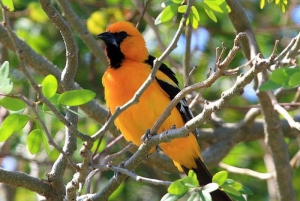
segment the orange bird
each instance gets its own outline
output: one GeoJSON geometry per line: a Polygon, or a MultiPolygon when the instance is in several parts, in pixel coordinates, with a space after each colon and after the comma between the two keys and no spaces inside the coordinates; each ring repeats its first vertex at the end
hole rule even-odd
{"type": "MultiPolygon", "coordinates": [[[[105,97],[107,105],[112,114],[115,112],[116,107],[121,106],[131,99],[139,88],[145,81],[151,72],[155,58],[149,54],[142,34],[129,22],[118,22],[109,26],[104,33],[98,35],[97,37],[103,40],[106,45],[106,52],[109,63],[109,67],[104,74],[102,80],[105,90],[105,97]]],[[[165,64],[161,64],[156,74],[155,79],[142,95],[137,104],[131,106],[117,117],[115,124],[122,133],[127,141],[131,141],[138,146],[142,143],[141,138],[144,133],[153,126],[156,121],[162,114],[170,102],[177,94],[180,90],[178,87],[178,81],[172,71],[165,64]]],[[[191,133],[188,137],[175,139],[169,142],[159,144],[164,153],[170,157],[179,171],[187,173],[190,170],[194,170],[201,185],[205,185],[212,182],[212,177],[202,161],[199,147],[195,134],[191,133]]],[[[185,123],[193,117],[185,99],[182,99],[172,111],[170,115],[159,129],[158,133],[168,130],[175,125],[178,128],[184,126],[185,123]]],[[[213,201],[229,201],[230,199],[223,191],[217,190],[212,193],[213,201]]]]}

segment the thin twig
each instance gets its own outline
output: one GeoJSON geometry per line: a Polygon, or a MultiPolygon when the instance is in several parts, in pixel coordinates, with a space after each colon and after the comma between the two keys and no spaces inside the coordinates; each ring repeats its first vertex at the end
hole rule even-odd
{"type": "Polygon", "coordinates": [[[286,119],[291,127],[292,128],[294,128],[300,131],[300,124],[299,122],[295,122],[295,121],[291,115],[279,104],[278,103],[276,97],[271,93],[267,93],[272,102],[274,109],[286,119]]]}
{"type": "Polygon", "coordinates": [[[102,162],[102,164],[107,164],[114,158],[120,157],[122,155],[130,149],[133,145],[134,144],[130,143],[128,145],[121,150],[113,154],[109,155],[106,156],[102,162]]]}
{"type": "Polygon", "coordinates": [[[222,163],[220,161],[219,165],[220,167],[225,169],[229,172],[235,173],[238,174],[247,175],[263,180],[269,179],[273,177],[273,175],[269,173],[262,173],[251,170],[251,169],[235,167],[224,163],[222,163]]]}
{"type": "Polygon", "coordinates": [[[50,144],[57,150],[66,157],[68,161],[72,168],[76,169],[74,170],[79,170],[78,166],[74,163],[71,156],[64,151],[63,150],[63,149],[59,147],[57,143],[55,142],[50,133],[45,123],[39,114],[37,109],[37,105],[33,103],[30,103],[24,96],[20,95],[19,94],[18,98],[26,103],[27,106],[30,107],[36,116],[40,124],[45,132],[46,135],[49,143],[50,144]]]}
{"type": "MultiPolygon", "coordinates": [[[[182,100],[185,96],[187,94],[198,89],[203,88],[209,87],[213,83],[220,77],[222,76],[225,69],[233,59],[238,51],[240,50],[240,46],[233,46],[232,51],[231,49],[227,56],[218,66],[219,70],[218,69],[215,73],[214,71],[209,78],[202,82],[198,83],[195,84],[185,88],[178,93],[175,97],[169,104],[167,108],[166,108],[164,112],[155,123],[150,132],[153,134],[157,133],[157,132],[165,120],[170,114],[172,110],[180,100],[182,100]]],[[[244,35],[245,34],[239,33],[236,37],[237,40],[240,40],[244,35]]]]}
{"type": "Polygon", "coordinates": [[[109,165],[106,166],[111,170],[124,174],[132,178],[137,182],[144,182],[156,185],[165,185],[169,186],[172,182],[148,178],[136,175],[136,174],[124,168],[117,167],[109,165]]]}
{"type": "Polygon", "coordinates": [[[144,16],[145,13],[150,2],[150,0],[147,0],[142,12],[136,25],[136,28],[138,28],[141,21],[144,16]]]}

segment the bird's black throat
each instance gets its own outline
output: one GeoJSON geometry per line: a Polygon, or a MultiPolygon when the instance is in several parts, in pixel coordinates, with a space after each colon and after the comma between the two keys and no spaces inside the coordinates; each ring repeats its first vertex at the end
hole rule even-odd
{"type": "Polygon", "coordinates": [[[110,62],[110,67],[116,69],[120,67],[125,57],[124,56],[120,49],[120,47],[118,47],[112,44],[109,43],[105,45],[107,46],[106,48],[107,56],[110,62]]]}

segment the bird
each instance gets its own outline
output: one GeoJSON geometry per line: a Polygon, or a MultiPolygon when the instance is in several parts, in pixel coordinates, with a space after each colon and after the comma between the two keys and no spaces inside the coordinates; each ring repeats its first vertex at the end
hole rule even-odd
{"type": "MultiPolygon", "coordinates": [[[[140,32],[132,23],[125,21],[120,21],[109,25],[105,32],[97,35],[97,38],[102,40],[105,44],[105,49],[106,55],[109,65],[102,77],[102,83],[104,87],[104,97],[111,114],[115,114],[116,108],[123,105],[130,100],[145,81],[151,72],[155,58],[148,53],[145,40],[140,32]]],[[[155,79],[144,92],[139,99],[138,103],[133,105],[128,108],[117,117],[114,122],[116,126],[121,132],[126,140],[138,146],[142,143],[141,137],[153,126],[156,121],[162,114],[172,99],[180,92],[179,83],[173,71],[166,64],[161,64],[155,76],[155,79]]],[[[196,131],[192,131],[187,137],[174,139],[172,141],[160,143],[159,146],[168,157],[172,159],[174,164],[180,172],[184,172],[187,174],[189,170],[194,170],[200,185],[205,185],[212,182],[212,177],[210,173],[203,163],[202,158],[196,136],[196,131]]],[[[157,133],[161,133],[175,127],[179,128],[185,125],[186,122],[194,117],[185,98],[183,98],[173,109],[170,116],[168,117],[159,129],[157,133]]],[[[219,189],[211,193],[213,201],[229,201],[231,200],[226,193],[219,189]]]]}

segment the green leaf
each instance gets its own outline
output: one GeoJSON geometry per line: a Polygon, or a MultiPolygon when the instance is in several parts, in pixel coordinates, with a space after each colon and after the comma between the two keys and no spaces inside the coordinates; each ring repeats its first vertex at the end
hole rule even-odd
{"type": "Polygon", "coordinates": [[[183,179],[181,179],[174,181],[168,188],[168,193],[175,195],[183,195],[187,193],[189,188],[186,186],[182,180],[183,179]]]}
{"type": "Polygon", "coordinates": [[[164,195],[161,199],[161,201],[178,201],[182,196],[183,198],[184,193],[183,195],[175,195],[168,193],[164,195]]]}
{"type": "Polygon", "coordinates": [[[6,141],[12,134],[14,132],[12,128],[0,128],[0,142],[6,141]]]}
{"type": "Polygon", "coordinates": [[[11,115],[16,115],[18,119],[18,121],[17,125],[14,126],[14,131],[18,131],[24,128],[28,121],[29,121],[29,117],[28,115],[18,114],[13,114],[11,115]]]}
{"type": "MultiPolygon", "coordinates": [[[[48,100],[55,106],[58,107],[60,107],[60,105],[58,105],[58,99],[60,96],[61,95],[56,93],[53,97],[48,100]]],[[[42,107],[43,111],[49,111],[49,107],[48,109],[47,105],[43,104],[42,107]]]]}
{"type": "Polygon", "coordinates": [[[206,201],[212,201],[212,198],[209,192],[203,191],[199,191],[199,198],[200,196],[201,200],[206,201]]]}
{"type": "Polygon", "coordinates": [[[11,93],[13,88],[13,83],[10,78],[3,78],[2,80],[1,78],[0,87],[0,91],[7,95],[11,93]]]}
{"type": "Polygon", "coordinates": [[[220,186],[221,186],[225,183],[228,176],[228,172],[226,171],[221,171],[217,173],[213,176],[212,181],[212,182],[216,183],[220,186]]]}
{"type": "Polygon", "coordinates": [[[205,4],[203,4],[203,7],[206,13],[209,17],[211,19],[215,22],[217,22],[217,19],[214,13],[211,8],[210,8],[205,4]]]}
{"type": "Polygon", "coordinates": [[[34,21],[40,23],[44,23],[48,21],[49,19],[45,12],[44,11],[41,6],[38,2],[30,2],[27,7],[28,13],[29,18],[34,21]]]}
{"type": "Polygon", "coordinates": [[[191,19],[192,25],[192,27],[195,29],[197,29],[199,25],[199,22],[198,21],[194,16],[193,14],[191,19]]]}
{"type": "Polygon", "coordinates": [[[248,188],[244,186],[242,186],[242,188],[238,191],[242,194],[251,195],[253,195],[253,192],[248,188]]]}
{"type": "Polygon", "coordinates": [[[3,122],[0,129],[0,142],[7,140],[13,133],[13,132],[17,131],[21,129],[25,126],[29,119],[30,118],[26,115],[18,114],[11,114],[6,117],[3,122]]]}
{"type": "Polygon", "coordinates": [[[165,22],[167,22],[171,20],[176,15],[177,11],[177,5],[173,4],[169,5],[162,11],[162,12],[160,20],[162,23],[165,22]]]}
{"type": "Polygon", "coordinates": [[[236,196],[241,196],[241,193],[235,189],[235,188],[230,185],[224,184],[223,186],[222,184],[222,189],[226,192],[230,194],[232,194],[236,196]]]}
{"type": "Polygon", "coordinates": [[[300,72],[298,72],[294,73],[294,74],[290,76],[288,83],[288,85],[292,88],[297,86],[300,85],[300,72]]]}
{"type": "Polygon", "coordinates": [[[12,0],[2,0],[2,3],[9,8],[9,11],[14,11],[14,5],[12,0]]]}
{"type": "Polygon", "coordinates": [[[37,153],[40,149],[40,144],[41,146],[43,132],[39,129],[34,129],[36,130],[31,131],[28,136],[27,139],[27,146],[30,153],[33,154],[37,153]]]}
{"type": "Polygon", "coordinates": [[[181,0],[171,0],[172,2],[176,4],[179,4],[183,1],[181,0]]]}
{"type": "Polygon", "coordinates": [[[202,201],[200,194],[197,190],[195,193],[191,193],[193,194],[189,197],[187,201],[202,201]]]}
{"type": "Polygon", "coordinates": [[[207,192],[210,193],[218,189],[219,187],[220,186],[216,183],[210,183],[206,185],[202,188],[202,190],[207,192]]]}
{"type": "Polygon", "coordinates": [[[6,61],[1,65],[0,70],[0,78],[2,79],[3,78],[7,78],[9,74],[9,63],[10,62],[6,61]]]}
{"type": "Polygon", "coordinates": [[[265,0],[260,0],[260,8],[263,9],[265,5],[265,0]]]}
{"type": "Polygon", "coordinates": [[[184,183],[188,183],[191,184],[196,187],[200,185],[199,184],[196,173],[192,170],[189,170],[188,175],[188,176],[182,179],[184,183]]]}
{"type": "Polygon", "coordinates": [[[242,184],[238,182],[234,182],[234,183],[230,185],[238,191],[240,191],[242,189],[243,185],[242,184]]]}
{"type": "Polygon", "coordinates": [[[230,193],[230,197],[231,197],[233,201],[246,201],[246,200],[242,195],[238,196],[231,194],[230,193]]]}
{"type": "Polygon", "coordinates": [[[287,74],[285,69],[281,68],[275,70],[271,73],[270,78],[273,82],[280,84],[283,84],[287,78],[287,74]]]}
{"type": "Polygon", "coordinates": [[[198,12],[198,11],[195,6],[192,6],[191,9],[191,11],[195,19],[199,22],[200,20],[200,16],[198,12]]]}
{"type": "Polygon", "coordinates": [[[58,83],[56,79],[53,75],[50,75],[46,76],[42,82],[42,92],[44,96],[48,99],[52,98],[56,93],[58,87],[58,83]]]}
{"type": "Polygon", "coordinates": [[[269,80],[265,82],[259,87],[260,92],[261,91],[269,91],[274,90],[282,86],[283,85],[273,82],[275,81],[269,80]]]}
{"type": "Polygon", "coordinates": [[[60,95],[60,96],[58,99],[58,103],[62,105],[73,106],[78,106],[86,103],[94,99],[96,95],[95,93],[89,90],[70,90],[72,91],[67,91],[60,95]]]}
{"type": "Polygon", "coordinates": [[[178,12],[181,13],[185,13],[187,9],[187,5],[182,5],[178,7],[178,12]]]}
{"type": "Polygon", "coordinates": [[[227,14],[228,12],[228,8],[226,8],[227,6],[226,2],[224,0],[220,1],[214,0],[204,0],[204,4],[208,6],[211,10],[221,13],[223,13],[227,14]]]}
{"type": "Polygon", "coordinates": [[[45,133],[41,130],[42,134],[42,136],[41,134],[43,144],[45,148],[46,152],[48,155],[49,157],[51,154],[48,140],[45,133]]]}
{"type": "Polygon", "coordinates": [[[227,178],[225,184],[233,184],[235,181],[232,179],[228,178],[228,180],[227,178]]]}
{"type": "Polygon", "coordinates": [[[1,65],[0,70],[0,81],[1,79],[0,86],[0,91],[7,95],[8,94],[10,94],[13,88],[13,84],[11,80],[8,76],[9,76],[9,63],[10,62],[6,61],[1,65]]]}
{"type": "Polygon", "coordinates": [[[5,97],[1,99],[0,100],[0,105],[9,110],[16,111],[23,109],[26,107],[26,104],[22,101],[17,98],[5,97]]]}
{"type": "Polygon", "coordinates": [[[160,13],[155,20],[155,25],[157,25],[161,23],[162,23],[161,20],[162,13],[160,13]]]}

